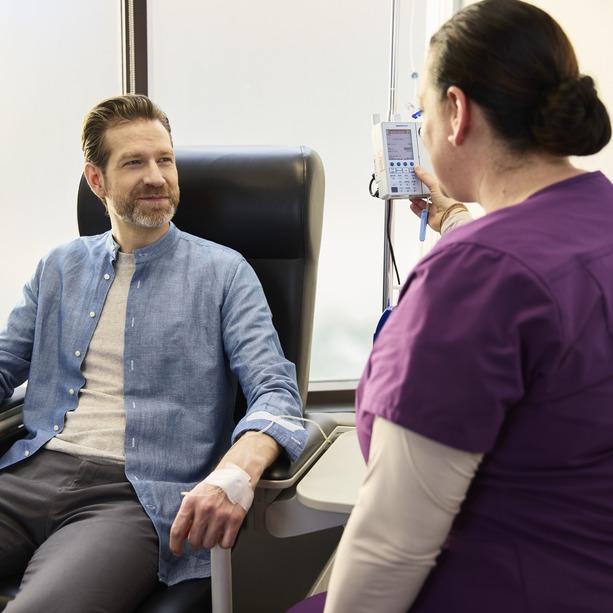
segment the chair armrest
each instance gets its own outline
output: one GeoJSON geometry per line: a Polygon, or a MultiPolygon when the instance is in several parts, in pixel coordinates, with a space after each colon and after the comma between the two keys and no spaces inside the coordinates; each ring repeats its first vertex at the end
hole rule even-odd
{"type": "Polygon", "coordinates": [[[304,423],[307,434],[307,441],[301,455],[293,462],[285,455],[280,456],[266,469],[258,483],[258,487],[269,489],[285,489],[295,484],[328,446],[340,427],[336,414],[328,413],[316,413],[308,415],[309,422],[304,423]]]}
{"type": "Polygon", "coordinates": [[[253,510],[254,529],[266,532],[276,537],[282,538],[306,534],[344,525],[349,514],[343,512],[323,511],[308,507],[299,501],[297,491],[300,482],[312,469],[334,441],[343,433],[355,430],[355,412],[342,412],[307,413],[307,417],[321,425],[326,435],[326,441],[316,426],[309,424],[307,430],[309,434],[309,441],[299,459],[292,464],[285,458],[285,465],[273,465],[272,470],[265,474],[258,484],[253,510]],[[276,481],[267,477],[277,476],[285,478],[276,481]],[[281,469],[288,469],[285,474],[281,469]]]}

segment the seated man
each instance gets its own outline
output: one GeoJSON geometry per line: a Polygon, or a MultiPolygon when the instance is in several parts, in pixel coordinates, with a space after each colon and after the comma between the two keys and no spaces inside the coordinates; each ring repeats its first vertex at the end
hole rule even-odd
{"type": "Polygon", "coordinates": [[[262,289],[253,270],[237,252],[178,230],[171,222],[180,198],[170,127],[166,115],[145,96],[129,95],[102,101],[85,118],[82,137],[87,182],[109,212],[112,230],[100,236],[79,238],[50,252],[41,262],[0,334],[0,401],[12,395],[14,387],[29,381],[22,416],[28,433],[0,458],[0,577],[26,570],[19,594],[6,611],[116,612],[133,610],[160,579],[169,585],[210,575],[209,547],[231,547],[262,472],[282,451],[295,460],[306,442],[306,431],[294,420],[275,421],[276,416],[301,416],[301,404],[293,366],[283,355],[262,289]],[[234,427],[233,410],[238,380],[248,401],[247,415],[234,427]]]}

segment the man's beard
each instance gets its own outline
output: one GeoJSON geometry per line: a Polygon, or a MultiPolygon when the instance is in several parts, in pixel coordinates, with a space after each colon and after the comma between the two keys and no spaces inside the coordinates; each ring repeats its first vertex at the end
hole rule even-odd
{"type": "Polygon", "coordinates": [[[180,195],[179,187],[173,190],[168,188],[143,190],[138,192],[131,193],[128,197],[120,199],[113,198],[112,193],[110,198],[114,203],[114,208],[116,213],[121,219],[139,227],[152,228],[156,228],[161,227],[168,223],[174,216],[178,207],[180,195]],[[146,198],[148,197],[162,197],[166,198],[165,202],[154,205],[142,201],[141,198],[146,198]]]}

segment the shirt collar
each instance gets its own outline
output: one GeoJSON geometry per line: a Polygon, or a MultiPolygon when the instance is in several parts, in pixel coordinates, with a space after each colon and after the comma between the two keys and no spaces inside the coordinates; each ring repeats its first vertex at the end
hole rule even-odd
{"type": "MultiPolygon", "coordinates": [[[[170,250],[175,244],[179,237],[180,232],[174,224],[170,222],[169,230],[159,239],[153,243],[143,248],[136,250],[133,252],[136,263],[150,260],[162,256],[170,250]]],[[[106,239],[106,249],[115,260],[120,247],[114,239],[110,230],[106,239]]]]}

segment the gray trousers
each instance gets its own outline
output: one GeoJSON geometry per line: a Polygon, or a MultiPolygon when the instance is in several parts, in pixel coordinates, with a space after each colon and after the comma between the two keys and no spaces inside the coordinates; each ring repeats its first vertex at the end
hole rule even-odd
{"type": "Polygon", "coordinates": [[[81,613],[132,611],[157,583],[158,559],[158,538],[152,523],[139,502],[121,467],[98,464],[82,460],[63,453],[41,450],[32,457],[0,472],[0,578],[25,572],[18,596],[5,609],[6,613],[38,613],[42,612],[81,613]]]}

